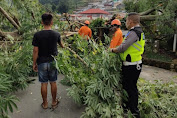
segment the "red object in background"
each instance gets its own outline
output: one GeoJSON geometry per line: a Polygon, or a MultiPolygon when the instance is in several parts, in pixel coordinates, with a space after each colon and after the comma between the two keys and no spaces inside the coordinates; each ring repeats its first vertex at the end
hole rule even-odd
{"type": "Polygon", "coordinates": [[[92,20],[92,15],[89,15],[86,17],[90,17],[90,20],[92,20]]]}

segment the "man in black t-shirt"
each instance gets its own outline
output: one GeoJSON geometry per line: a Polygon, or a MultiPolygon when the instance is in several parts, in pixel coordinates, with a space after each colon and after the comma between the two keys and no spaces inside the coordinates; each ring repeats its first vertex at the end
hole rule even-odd
{"type": "Polygon", "coordinates": [[[49,81],[51,85],[52,101],[52,106],[53,108],[57,107],[57,106],[59,102],[56,98],[57,92],[57,87],[56,83],[57,77],[57,70],[54,65],[54,60],[53,56],[57,56],[58,52],[57,51],[57,42],[62,48],[64,47],[61,41],[60,35],[58,32],[51,30],[52,24],[53,26],[53,20],[52,22],[53,17],[51,14],[47,13],[46,13],[42,15],[42,24],[44,27],[44,29],[34,34],[32,45],[34,46],[33,51],[33,70],[38,73],[39,78],[39,82],[41,82],[41,94],[43,99],[43,103],[41,104],[42,108],[46,109],[48,108],[47,95],[47,89],[48,81],[49,81]]]}

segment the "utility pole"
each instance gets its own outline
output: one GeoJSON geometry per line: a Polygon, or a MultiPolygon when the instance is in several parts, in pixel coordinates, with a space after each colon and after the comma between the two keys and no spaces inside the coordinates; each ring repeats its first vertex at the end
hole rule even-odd
{"type": "Polygon", "coordinates": [[[174,36],[173,48],[173,52],[176,52],[176,48],[177,38],[177,17],[176,20],[176,30],[174,36]]]}

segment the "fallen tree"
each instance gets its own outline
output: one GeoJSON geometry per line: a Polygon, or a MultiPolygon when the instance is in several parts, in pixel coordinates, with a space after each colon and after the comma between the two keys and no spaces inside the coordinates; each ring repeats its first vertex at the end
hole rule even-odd
{"type": "MultiPolygon", "coordinates": [[[[4,18],[5,16],[13,26],[18,30],[19,30],[20,26],[12,19],[14,18],[11,18],[7,12],[0,6],[0,11],[3,16],[4,14],[4,18]]],[[[17,19],[16,20],[19,22],[17,19]]]]}

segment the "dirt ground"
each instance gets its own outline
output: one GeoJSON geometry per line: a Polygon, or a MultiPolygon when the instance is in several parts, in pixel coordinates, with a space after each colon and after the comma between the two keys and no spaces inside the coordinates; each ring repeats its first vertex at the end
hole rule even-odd
{"type": "MultiPolygon", "coordinates": [[[[12,113],[10,114],[11,118],[79,118],[84,110],[85,107],[83,106],[79,106],[73,102],[73,100],[67,96],[67,91],[65,90],[69,87],[62,85],[59,81],[64,78],[63,77],[62,75],[59,75],[58,88],[58,97],[60,97],[62,98],[60,103],[58,107],[53,112],[51,109],[47,109],[45,110],[40,107],[42,101],[40,91],[40,84],[35,76],[36,80],[33,85],[32,83],[26,90],[16,92],[15,94],[16,94],[20,101],[18,103],[17,101],[18,109],[19,110],[15,110],[14,113],[12,113]]],[[[143,65],[143,69],[141,73],[140,78],[143,78],[147,80],[152,81],[158,79],[164,81],[164,82],[173,81],[177,82],[177,73],[162,69],[145,65],[143,65]]],[[[50,106],[52,97],[51,99],[50,89],[48,89],[48,100],[50,106]]],[[[49,88],[51,87],[49,86],[48,86],[49,88]]]]}

